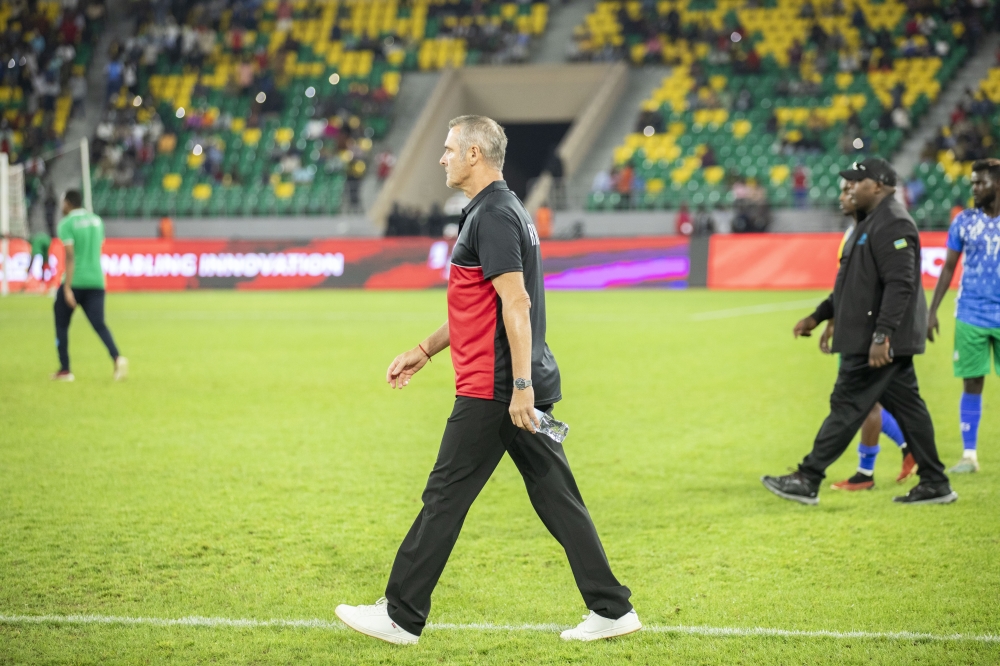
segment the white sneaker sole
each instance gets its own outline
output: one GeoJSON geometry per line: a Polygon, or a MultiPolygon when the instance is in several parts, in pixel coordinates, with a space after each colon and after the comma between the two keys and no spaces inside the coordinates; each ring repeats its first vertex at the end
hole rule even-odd
{"type": "Polygon", "coordinates": [[[785,493],[772,487],[761,476],[761,481],[765,488],[774,494],[784,499],[807,505],[818,505],[819,501],[818,497],[813,498],[785,493]]]}
{"type": "Polygon", "coordinates": [[[127,378],[128,374],[128,359],[124,357],[119,357],[119,361],[116,365],[113,377],[114,381],[121,381],[127,378]]]}
{"type": "Polygon", "coordinates": [[[365,627],[357,623],[346,614],[354,607],[342,605],[335,608],[335,613],[339,619],[345,623],[350,628],[360,633],[389,643],[401,645],[412,645],[417,643],[419,637],[411,637],[385,633],[365,627]]]}
{"type": "Polygon", "coordinates": [[[642,623],[636,618],[634,622],[629,623],[607,629],[607,630],[579,635],[571,634],[576,630],[570,630],[561,634],[562,640],[569,641],[582,641],[586,642],[612,638],[626,635],[637,632],[642,629],[642,623]]]}

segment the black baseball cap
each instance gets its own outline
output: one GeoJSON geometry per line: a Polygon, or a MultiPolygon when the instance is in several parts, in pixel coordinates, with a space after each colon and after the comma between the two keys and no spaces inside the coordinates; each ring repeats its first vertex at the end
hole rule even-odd
{"type": "Polygon", "coordinates": [[[866,179],[870,179],[893,188],[897,183],[897,174],[889,162],[880,157],[871,157],[859,162],[854,162],[849,169],[841,171],[839,175],[849,181],[860,181],[866,179]]]}

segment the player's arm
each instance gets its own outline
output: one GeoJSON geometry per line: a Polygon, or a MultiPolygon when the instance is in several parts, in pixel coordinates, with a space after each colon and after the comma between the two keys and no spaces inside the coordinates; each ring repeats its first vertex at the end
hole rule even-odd
{"type": "Polygon", "coordinates": [[[935,334],[940,332],[940,326],[937,315],[937,311],[951,284],[957,264],[961,255],[960,251],[949,248],[947,252],[946,259],[936,285],[931,304],[928,313],[927,337],[932,343],[935,339],[935,334]]]}
{"type": "MultiPolygon", "coordinates": [[[[501,300],[503,319],[511,351],[513,378],[531,379],[531,357],[532,337],[530,317],[531,300],[524,286],[523,273],[519,271],[500,274],[491,280],[501,300]]],[[[534,391],[532,386],[525,389],[514,389],[512,401],[509,410],[513,423],[518,427],[533,433],[540,423],[534,412],[534,391]]]]}
{"type": "Polygon", "coordinates": [[[412,349],[398,355],[390,365],[387,371],[386,380],[392,388],[402,389],[407,385],[414,374],[418,371],[435,355],[449,346],[450,342],[449,324],[446,320],[437,330],[412,349]]]}
{"type": "Polygon", "coordinates": [[[810,338],[812,330],[816,328],[822,321],[832,319],[834,314],[833,296],[832,292],[824,301],[820,303],[812,314],[798,321],[793,328],[793,337],[797,338],[801,336],[810,338]]]}
{"type": "Polygon", "coordinates": [[[67,244],[64,243],[65,253],[65,269],[63,289],[65,300],[70,309],[74,309],[77,304],[71,286],[73,278],[75,266],[75,258],[74,247],[73,243],[67,244]]]}
{"type": "Polygon", "coordinates": [[[833,319],[829,319],[825,328],[820,337],[819,343],[819,347],[822,353],[827,354],[832,354],[832,349],[830,343],[834,334],[835,322],[833,319]]]}

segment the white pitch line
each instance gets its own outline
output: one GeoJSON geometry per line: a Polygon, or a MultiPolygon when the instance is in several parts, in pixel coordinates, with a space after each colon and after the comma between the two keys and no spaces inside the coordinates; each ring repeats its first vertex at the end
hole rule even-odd
{"type": "Polygon", "coordinates": [[[728,309],[691,314],[691,321],[701,321],[730,318],[748,315],[769,313],[797,309],[818,304],[819,300],[814,298],[806,300],[778,302],[728,309]]]}
{"type": "MultiPolygon", "coordinates": [[[[317,619],[302,620],[276,619],[269,620],[239,619],[193,616],[178,618],[153,618],[93,615],[0,615],[0,624],[41,624],[128,625],[202,627],[267,628],[271,627],[341,631],[347,629],[342,622],[317,619]]],[[[644,626],[644,631],[656,633],[734,637],[770,636],[777,637],[890,640],[913,641],[1000,643],[1000,635],[937,634],[903,631],[889,632],[806,630],[789,630],[757,627],[752,628],[669,625],[644,626]]],[[[502,624],[480,623],[459,624],[449,623],[428,623],[428,631],[463,631],[556,632],[570,627],[554,624],[502,624]]]]}

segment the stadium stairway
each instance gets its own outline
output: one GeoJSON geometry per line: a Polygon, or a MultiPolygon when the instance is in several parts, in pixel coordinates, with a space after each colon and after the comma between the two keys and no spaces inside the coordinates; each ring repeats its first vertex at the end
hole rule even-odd
{"type": "Polygon", "coordinates": [[[670,74],[671,68],[666,66],[647,66],[642,68],[629,68],[626,88],[619,102],[587,156],[567,185],[566,190],[568,208],[573,209],[582,209],[585,205],[595,176],[599,171],[609,168],[615,148],[621,144],[624,128],[632,129],[638,120],[642,103],[648,96],[650,91],[659,85],[663,79],[670,74]]]}
{"type": "MultiPolygon", "coordinates": [[[[408,137],[440,78],[440,71],[403,72],[400,88],[394,104],[389,131],[373,150],[374,155],[386,150],[398,158],[408,137]]],[[[382,183],[377,179],[377,169],[371,168],[361,183],[361,202],[364,210],[369,210],[375,201],[382,183]]]]}
{"type": "MultiPolygon", "coordinates": [[[[123,44],[127,38],[135,33],[135,20],[127,10],[131,0],[106,0],[107,15],[111,17],[128,17],[122,20],[108,21],[102,34],[94,49],[94,56],[87,73],[87,96],[84,116],[77,116],[69,122],[64,138],[64,148],[76,147],[84,136],[92,138],[106,107],[106,76],[105,69],[109,62],[109,51],[113,40],[123,44]]],[[[53,160],[48,166],[51,180],[60,191],[81,186],[82,177],[79,151],[73,150],[53,160]]],[[[32,210],[31,231],[44,230],[43,207],[35,206],[32,210]]]]}
{"type": "Polygon", "coordinates": [[[940,127],[949,124],[951,114],[968,88],[975,90],[986,76],[990,68],[996,65],[996,54],[1000,44],[1000,33],[989,33],[982,39],[977,50],[957,72],[955,77],[944,88],[935,103],[903,145],[893,160],[893,166],[901,177],[908,178],[920,161],[920,155],[926,143],[935,136],[940,127]]]}
{"type": "Polygon", "coordinates": [[[570,0],[560,6],[554,6],[549,16],[549,24],[547,30],[532,50],[531,63],[562,63],[566,61],[568,47],[572,40],[574,29],[584,22],[586,16],[594,10],[595,0],[570,0]]]}

